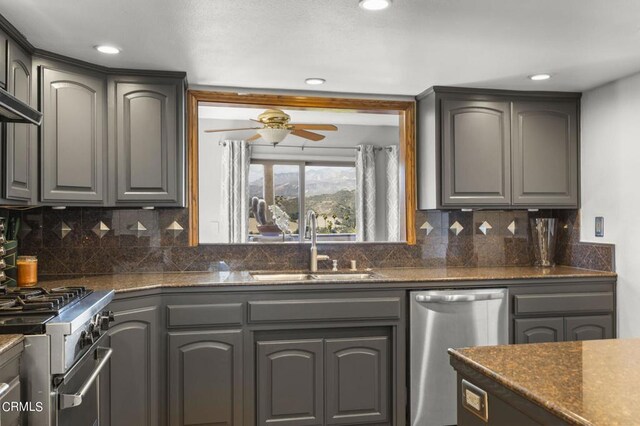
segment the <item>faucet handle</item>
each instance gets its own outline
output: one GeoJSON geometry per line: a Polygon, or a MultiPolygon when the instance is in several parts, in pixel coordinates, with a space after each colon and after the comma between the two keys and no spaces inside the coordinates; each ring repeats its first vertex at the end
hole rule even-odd
{"type": "Polygon", "coordinates": [[[333,264],[332,271],[337,272],[338,270],[338,260],[334,259],[333,261],[332,259],[332,266],[333,264]]]}

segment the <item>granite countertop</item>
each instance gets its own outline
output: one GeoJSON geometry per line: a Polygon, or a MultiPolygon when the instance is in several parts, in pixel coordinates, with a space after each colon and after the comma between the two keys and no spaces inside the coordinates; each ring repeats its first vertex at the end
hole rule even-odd
{"type": "Polygon", "coordinates": [[[451,356],[493,380],[544,408],[571,424],[586,425],[625,425],[636,424],[640,418],[640,390],[637,385],[640,381],[640,339],[610,339],[579,342],[569,342],[449,349],[451,356]]]}
{"type": "MultiPolygon", "coordinates": [[[[603,277],[615,277],[616,273],[588,270],[563,266],[558,266],[551,268],[525,267],[433,268],[390,268],[373,270],[374,278],[335,281],[331,280],[291,281],[257,281],[252,278],[251,273],[246,271],[232,272],[188,273],[158,273],[91,275],[79,278],[63,279],[54,279],[50,281],[43,281],[40,285],[48,287],[83,285],[96,290],[114,290],[118,293],[161,288],[214,286],[221,287],[244,287],[255,286],[274,288],[290,285],[312,286],[320,284],[331,284],[343,286],[365,284],[378,287],[382,284],[419,283],[456,281],[503,280],[603,277]]],[[[264,271],[264,273],[281,273],[276,271],[264,271]]],[[[296,271],[281,271],[286,274],[296,271]]],[[[330,271],[320,271],[321,274],[330,271]]]]}
{"type": "Polygon", "coordinates": [[[0,334],[0,355],[6,351],[24,340],[24,335],[20,334],[0,334]]]}

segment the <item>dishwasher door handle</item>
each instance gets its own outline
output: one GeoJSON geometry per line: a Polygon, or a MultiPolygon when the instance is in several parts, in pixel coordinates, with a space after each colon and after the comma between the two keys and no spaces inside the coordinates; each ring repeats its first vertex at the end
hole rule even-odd
{"type": "Polygon", "coordinates": [[[435,295],[426,295],[418,294],[415,298],[417,302],[426,303],[430,302],[433,303],[445,303],[468,302],[482,301],[502,299],[504,298],[505,294],[504,292],[492,292],[490,293],[466,294],[435,295]]]}

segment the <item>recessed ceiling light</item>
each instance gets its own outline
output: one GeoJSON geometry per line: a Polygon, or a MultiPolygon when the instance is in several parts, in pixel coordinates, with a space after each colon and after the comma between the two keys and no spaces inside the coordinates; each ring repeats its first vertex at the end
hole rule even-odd
{"type": "Polygon", "coordinates": [[[100,52],[106,54],[116,54],[120,53],[120,49],[116,47],[108,45],[97,45],[99,46],[95,46],[95,49],[100,52]]]}
{"type": "Polygon", "coordinates": [[[325,79],[321,78],[308,78],[304,81],[309,85],[320,85],[325,83],[326,81],[325,79]]]}
{"type": "Polygon", "coordinates": [[[389,7],[391,3],[391,0],[359,0],[359,6],[365,10],[376,11],[383,10],[389,7]]]}
{"type": "Polygon", "coordinates": [[[551,75],[549,74],[544,73],[542,74],[537,74],[531,75],[530,74],[529,79],[535,81],[539,81],[546,80],[551,78],[551,75]]]}

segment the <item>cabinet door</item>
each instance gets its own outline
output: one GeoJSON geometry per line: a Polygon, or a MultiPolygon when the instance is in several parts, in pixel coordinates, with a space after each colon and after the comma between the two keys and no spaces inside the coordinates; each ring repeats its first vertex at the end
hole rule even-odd
{"type": "MultiPolygon", "coordinates": [[[[13,403],[22,401],[21,396],[20,376],[16,376],[10,381],[8,381],[9,388],[5,394],[0,399],[0,406],[6,403],[6,405],[13,403]]],[[[0,426],[18,426],[23,424],[22,416],[19,410],[2,409],[0,413],[0,426]]]]}
{"type": "Polygon", "coordinates": [[[242,330],[226,331],[169,332],[168,348],[169,354],[169,424],[173,426],[204,425],[239,425],[243,423],[242,416],[242,330]]]}
{"type": "Polygon", "coordinates": [[[302,426],[310,426],[323,425],[323,342],[320,338],[310,340],[257,342],[257,399],[258,425],[276,424],[302,426]]]}
{"type": "Polygon", "coordinates": [[[613,337],[613,321],[611,315],[598,315],[594,316],[569,317],[565,318],[566,332],[566,340],[570,341],[583,340],[590,340],[607,339],[613,337]]]}
{"type": "Polygon", "coordinates": [[[515,319],[515,343],[531,343],[558,342],[564,340],[564,325],[563,318],[535,318],[531,319],[515,319]]]}
{"type": "MultiPolygon", "coordinates": [[[[20,201],[31,202],[36,191],[34,187],[37,175],[34,169],[37,163],[36,148],[36,127],[29,124],[13,124],[9,123],[6,127],[5,166],[5,198],[20,201]]],[[[21,49],[14,42],[9,42],[7,48],[7,58],[8,62],[7,75],[7,91],[25,103],[31,104],[32,98],[32,82],[31,57],[21,49]]]]}
{"type": "Polygon", "coordinates": [[[184,183],[181,175],[182,150],[184,143],[179,115],[179,87],[174,83],[161,84],[129,83],[115,80],[111,89],[115,91],[115,106],[110,109],[115,112],[115,169],[113,176],[115,180],[115,203],[154,204],[169,205],[179,203],[178,187],[184,183]]]}
{"type": "Polygon", "coordinates": [[[389,387],[390,379],[389,338],[383,337],[326,339],[325,350],[326,373],[325,400],[326,424],[339,425],[366,423],[382,424],[388,421],[389,399],[391,393],[389,387]]]}
{"type": "Polygon", "coordinates": [[[513,164],[512,170],[513,178],[513,205],[577,207],[578,203],[578,108],[575,101],[541,101],[539,102],[513,102],[512,134],[513,164]]]}
{"type": "Polygon", "coordinates": [[[441,204],[447,207],[471,205],[476,206],[496,206],[509,205],[511,201],[510,172],[511,157],[510,150],[510,110],[508,102],[469,101],[461,100],[442,100],[441,108],[442,126],[442,191],[441,204]]]}
{"type": "Polygon", "coordinates": [[[154,306],[124,311],[115,312],[115,321],[108,332],[108,336],[113,353],[106,375],[106,380],[101,380],[101,407],[107,407],[108,413],[102,413],[102,423],[116,425],[157,426],[160,422],[159,412],[165,406],[159,404],[160,395],[158,379],[165,369],[159,366],[160,342],[158,333],[159,321],[159,308],[154,306]]]}
{"type": "Polygon", "coordinates": [[[54,69],[43,65],[41,69],[41,91],[43,122],[40,129],[42,157],[41,165],[42,193],[42,202],[56,204],[71,203],[89,205],[101,205],[104,199],[106,151],[105,102],[106,81],[101,77],[54,69]]]}
{"type": "Polygon", "coordinates": [[[4,32],[0,31],[0,87],[6,89],[7,65],[7,48],[8,38],[4,32]]]}

